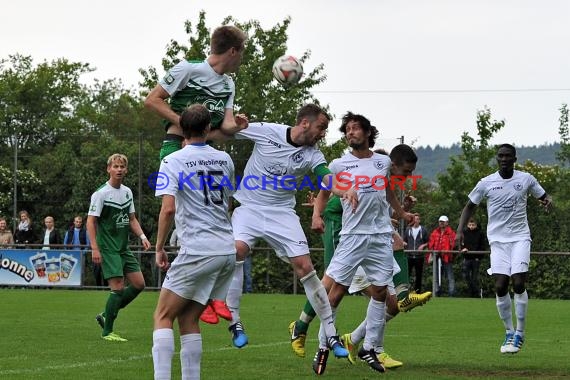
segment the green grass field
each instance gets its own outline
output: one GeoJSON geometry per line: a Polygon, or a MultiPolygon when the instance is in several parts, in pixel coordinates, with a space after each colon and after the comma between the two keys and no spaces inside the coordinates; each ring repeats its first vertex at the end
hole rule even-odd
{"type": "MultiPolygon", "coordinates": [[[[496,311],[494,299],[459,299],[437,298],[424,306],[399,316],[387,325],[385,343],[386,351],[406,364],[402,367],[383,374],[373,372],[363,363],[353,364],[330,357],[324,379],[371,379],[383,376],[394,379],[521,379],[528,378],[553,379],[570,377],[570,335],[567,328],[570,311],[570,301],[530,300],[526,343],[520,354],[504,356],[498,352],[504,333],[496,311]]],[[[158,292],[146,291],[120,314],[115,326],[117,332],[129,339],[128,343],[111,343],[99,339],[100,330],[93,317],[102,310],[108,293],[103,291],[8,289],[0,289],[0,379],[151,379],[153,370],[151,353],[152,339],[152,316],[158,292]]],[[[202,332],[203,338],[202,379],[299,379],[316,377],[311,368],[311,361],[316,348],[317,322],[309,329],[308,354],[304,359],[296,357],[290,349],[287,325],[297,317],[304,302],[304,297],[289,295],[244,295],[242,316],[251,344],[240,350],[231,347],[230,338],[225,321],[216,326],[204,325],[202,332]]],[[[366,301],[363,297],[351,296],[344,299],[338,314],[338,329],[343,333],[355,326],[365,314],[366,301]]],[[[177,352],[173,361],[173,379],[181,378],[177,352]]]]}

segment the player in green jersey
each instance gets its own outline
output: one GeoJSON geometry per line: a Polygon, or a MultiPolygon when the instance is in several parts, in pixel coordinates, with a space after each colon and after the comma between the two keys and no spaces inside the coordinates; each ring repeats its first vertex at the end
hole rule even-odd
{"type": "Polygon", "coordinates": [[[160,153],[161,160],[169,154],[180,149],[184,138],[179,122],[180,115],[184,109],[192,104],[202,104],[208,109],[212,117],[211,122],[212,129],[207,139],[215,139],[215,135],[219,133],[235,134],[240,128],[234,119],[233,108],[235,93],[235,85],[231,77],[226,74],[237,71],[240,65],[245,47],[246,34],[236,26],[226,25],[215,29],[211,37],[210,46],[211,54],[203,61],[191,61],[183,60],[171,68],[167,73],[151,91],[145,101],[145,106],[154,111],[164,119],[166,134],[160,153]]]}
{"type": "Polygon", "coordinates": [[[111,291],[106,304],[105,311],[95,317],[103,330],[102,335],[103,340],[122,342],[126,340],[113,332],[113,325],[120,309],[126,307],[145,288],[145,282],[138,261],[128,248],[129,240],[129,230],[139,237],[145,250],[150,249],[151,245],[144,233],[135,215],[133,197],[131,189],[122,184],[124,178],[128,171],[128,158],[121,154],[113,154],[108,158],[107,165],[109,180],[92,194],[87,223],[87,230],[91,245],[93,262],[102,266],[103,276],[108,282],[111,291]],[[125,276],[130,284],[125,287],[125,276]]]}

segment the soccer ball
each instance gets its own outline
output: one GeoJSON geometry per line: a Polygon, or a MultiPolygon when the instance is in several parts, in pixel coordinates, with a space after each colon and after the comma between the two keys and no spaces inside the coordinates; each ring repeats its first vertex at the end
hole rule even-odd
{"type": "Polygon", "coordinates": [[[298,83],[301,78],[303,74],[303,68],[301,63],[296,57],[289,55],[285,55],[280,57],[274,62],[272,70],[274,76],[277,81],[283,85],[288,86],[294,85],[298,83]]]}

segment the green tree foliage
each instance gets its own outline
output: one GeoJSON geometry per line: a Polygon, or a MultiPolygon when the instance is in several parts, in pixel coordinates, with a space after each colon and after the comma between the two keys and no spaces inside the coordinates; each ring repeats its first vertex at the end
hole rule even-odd
{"type": "Polygon", "coordinates": [[[433,195],[433,202],[439,206],[437,213],[448,215],[450,219],[450,224],[458,221],[460,211],[467,201],[467,195],[480,179],[497,170],[493,159],[496,153],[496,148],[490,144],[490,140],[497,131],[504,127],[506,122],[493,120],[490,109],[486,108],[477,112],[477,140],[464,132],[461,137],[461,154],[450,159],[451,163],[445,173],[438,175],[439,188],[433,195]]]}
{"type": "Polygon", "coordinates": [[[20,150],[26,151],[30,150],[37,151],[41,148],[55,144],[59,136],[66,131],[65,126],[74,116],[74,109],[83,92],[82,86],[78,80],[81,75],[93,70],[86,64],[69,62],[65,59],[59,59],[50,63],[44,62],[34,67],[31,56],[12,55],[7,59],[0,60],[0,141],[7,146],[16,146],[20,150]]]}
{"type": "Polygon", "coordinates": [[[562,104],[561,108],[559,109],[561,114],[559,118],[559,126],[560,146],[560,150],[556,156],[562,165],[570,163],[570,133],[568,124],[569,120],[568,112],[569,114],[568,104],[562,104]]]}
{"type": "MultiPolygon", "coordinates": [[[[0,72],[0,150],[5,157],[14,157],[16,142],[18,146],[18,173],[18,209],[26,208],[38,225],[45,215],[54,215],[57,228],[66,227],[68,222],[75,214],[86,214],[91,193],[106,180],[105,161],[110,154],[118,152],[127,154],[131,161],[129,180],[138,198],[137,183],[146,183],[147,175],[156,170],[158,153],[162,132],[155,127],[156,117],[144,110],[140,98],[133,96],[116,81],[95,82],[92,86],[82,85],[79,80],[82,75],[92,71],[88,65],[60,59],[35,65],[30,57],[15,55],[1,61],[0,72]]],[[[2,212],[12,214],[12,178],[2,181],[2,212]]],[[[141,197],[149,204],[144,209],[157,210],[156,202],[148,186],[141,186],[141,197]]],[[[13,168],[5,168],[5,174],[12,176],[13,168]]]]}
{"type": "MultiPolygon", "coordinates": [[[[34,171],[25,169],[17,169],[17,197],[20,201],[20,209],[26,209],[33,205],[36,202],[41,199],[42,195],[38,190],[42,188],[42,182],[38,177],[34,171]]],[[[11,210],[13,205],[13,169],[0,165],[0,215],[8,218],[12,215],[3,214],[8,210],[11,210]]]]}

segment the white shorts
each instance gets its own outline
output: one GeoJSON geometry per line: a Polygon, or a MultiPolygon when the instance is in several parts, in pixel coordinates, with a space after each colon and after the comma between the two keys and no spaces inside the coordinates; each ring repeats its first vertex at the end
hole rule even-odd
{"type": "Polygon", "coordinates": [[[306,237],[301,226],[299,218],[293,209],[289,208],[251,207],[241,205],[234,210],[232,217],[232,225],[235,240],[239,240],[245,242],[250,248],[253,248],[257,239],[263,239],[275,250],[278,257],[289,263],[288,257],[295,257],[309,254],[309,249],[306,237]]]}
{"type": "Polygon", "coordinates": [[[490,242],[491,253],[490,258],[491,268],[488,269],[488,274],[502,274],[510,276],[517,273],[525,273],[529,271],[531,240],[522,240],[524,241],[510,242],[490,242]]]}
{"type": "MultiPolygon", "coordinates": [[[[353,294],[358,293],[362,291],[371,285],[369,281],[363,268],[359,266],[354,276],[350,286],[348,290],[349,294],[353,294]]],[[[397,262],[394,257],[393,262],[394,267],[393,270],[393,276],[394,276],[401,272],[401,268],[399,266],[397,262]]],[[[387,285],[390,296],[391,295],[395,295],[396,293],[394,285],[393,280],[387,285]]]]}
{"type": "Polygon", "coordinates": [[[180,254],[175,258],[166,274],[162,287],[167,288],[179,296],[186,299],[195,301],[205,306],[209,299],[220,299],[225,300],[232,279],[235,266],[235,254],[210,256],[203,256],[180,254]]]}
{"type": "Polygon", "coordinates": [[[387,285],[392,281],[393,267],[392,238],[391,233],[383,233],[385,234],[361,235],[352,234],[346,235],[341,235],[340,240],[330,263],[326,271],[327,276],[331,277],[335,282],[344,286],[349,287],[356,272],[358,267],[361,266],[366,274],[369,282],[376,286],[383,286],[387,285]]]}

